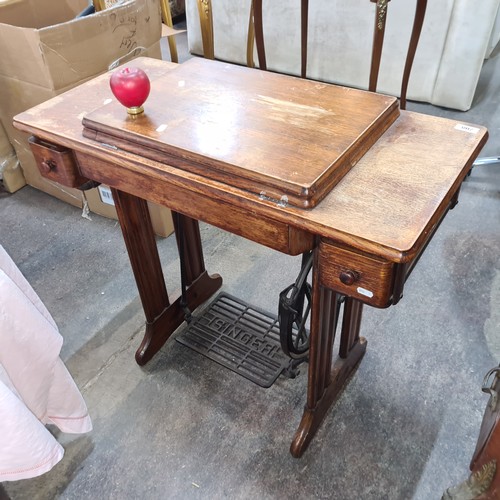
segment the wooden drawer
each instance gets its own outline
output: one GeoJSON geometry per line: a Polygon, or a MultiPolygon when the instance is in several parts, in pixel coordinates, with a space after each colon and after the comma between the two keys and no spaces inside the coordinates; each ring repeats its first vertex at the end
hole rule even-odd
{"type": "Polygon", "coordinates": [[[393,292],[395,269],[395,264],[375,257],[357,253],[335,246],[326,242],[321,242],[319,250],[320,254],[320,281],[322,285],[359,300],[373,306],[382,308],[390,305],[393,292]]]}
{"type": "Polygon", "coordinates": [[[43,177],[44,177],[68,187],[79,188],[89,180],[84,177],[80,173],[73,151],[68,149],[39,139],[35,137],[30,137],[29,142],[39,170],[43,177]]]}

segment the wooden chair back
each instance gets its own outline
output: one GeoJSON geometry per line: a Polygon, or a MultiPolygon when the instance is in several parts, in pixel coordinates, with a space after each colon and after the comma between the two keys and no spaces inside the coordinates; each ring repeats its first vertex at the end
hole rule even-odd
{"type": "MultiPolygon", "coordinates": [[[[390,0],[369,0],[376,5],[374,34],[372,46],[371,64],[368,89],[370,91],[376,92],[383,46],[388,5],[390,0]]],[[[427,0],[417,0],[415,15],[402,80],[400,98],[400,109],[406,109],[407,88],[414,59],[425,16],[427,0]]],[[[251,15],[253,23],[249,30],[249,47],[253,46],[253,38],[255,42],[260,69],[267,70],[264,36],[262,8],[262,0],[252,0],[251,15]]],[[[309,0],[301,0],[301,77],[306,78],[307,72],[308,17],[309,7],[309,0]]]]}

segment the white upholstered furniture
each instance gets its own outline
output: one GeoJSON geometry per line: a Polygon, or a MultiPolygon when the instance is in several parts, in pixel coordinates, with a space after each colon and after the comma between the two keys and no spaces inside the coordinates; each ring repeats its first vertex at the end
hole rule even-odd
{"type": "MultiPolygon", "coordinates": [[[[470,108],[483,62],[491,54],[500,39],[500,0],[441,0],[428,2],[426,17],[413,68],[407,98],[465,111],[470,108]]],[[[308,77],[355,87],[367,88],[370,65],[370,46],[373,33],[375,4],[367,0],[309,0],[308,77]]],[[[247,38],[251,0],[186,0],[186,9],[189,49],[192,54],[203,55],[202,33],[200,25],[200,13],[209,9],[213,22],[214,55],[216,59],[247,65],[247,38]]],[[[268,69],[284,73],[300,74],[300,0],[263,0],[263,19],[268,69]]],[[[415,6],[415,0],[393,0],[389,3],[385,39],[379,80],[378,91],[398,95],[415,6]]]]}

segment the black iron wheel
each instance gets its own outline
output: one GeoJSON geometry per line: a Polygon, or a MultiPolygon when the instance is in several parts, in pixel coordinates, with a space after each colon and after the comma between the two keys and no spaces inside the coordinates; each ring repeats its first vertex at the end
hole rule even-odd
{"type": "Polygon", "coordinates": [[[309,345],[309,332],[306,326],[310,312],[312,291],[311,285],[306,281],[312,267],[312,251],[303,255],[302,264],[302,268],[295,282],[280,293],[279,300],[279,313],[280,339],[282,349],[287,356],[296,359],[304,358],[308,355],[309,345]]]}

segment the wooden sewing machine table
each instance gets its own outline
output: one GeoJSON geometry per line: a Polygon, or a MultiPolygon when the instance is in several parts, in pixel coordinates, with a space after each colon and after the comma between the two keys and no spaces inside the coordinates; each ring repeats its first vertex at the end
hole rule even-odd
{"type": "Polygon", "coordinates": [[[99,183],[110,185],[147,321],[145,336],[135,356],[139,365],[146,363],[185,320],[180,298],[170,303],[145,200],[165,205],[173,211],[177,237],[182,233],[185,244],[180,245],[186,264],[187,303],[191,311],[209,299],[222,285],[222,278],[205,271],[198,219],[292,256],[313,250],[312,300],[307,395],[303,416],[291,445],[292,456],[301,457],[328,410],[365,353],[367,342],[359,333],[363,304],[384,308],[400,301],[405,281],[448,210],[456,203],[460,186],[487,138],[486,128],[400,110],[395,98],[204,60],[190,61],[182,65],[142,58],[132,64],[145,69],[153,87],[142,118],[130,118],[109,91],[109,75],[103,75],[15,117],[15,127],[32,134],[32,147],[42,175],[67,186],[87,188],[99,183]],[[345,296],[339,354],[335,361],[332,356],[339,293],[345,296]]]}

